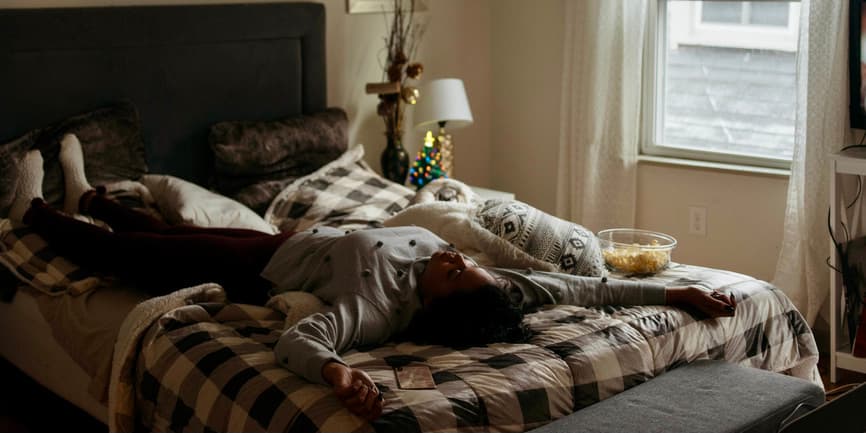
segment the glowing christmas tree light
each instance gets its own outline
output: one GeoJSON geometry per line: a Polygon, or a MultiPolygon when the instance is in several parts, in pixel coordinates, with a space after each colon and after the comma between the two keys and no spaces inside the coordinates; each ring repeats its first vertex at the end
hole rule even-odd
{"type": "Polygon", "coordinates": [[[410,183],[414,185],[419,189],[428,183],[440,177],[447,177],[441,166],[441,154],[439,150],[433,146],[435,140],[433,137],[432,132],[428,131],[424,139],[424,144],[418,153],[409,171],[410,183]]]}

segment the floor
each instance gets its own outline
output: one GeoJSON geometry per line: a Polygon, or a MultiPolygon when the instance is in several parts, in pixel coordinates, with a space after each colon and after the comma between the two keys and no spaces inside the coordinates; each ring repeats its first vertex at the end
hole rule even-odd
{"type": "Polygon", "coordinates": [[[859,373],[841,369],[837,371],[837,383],[830,385],[829,370],[829,358],[823,355],[819,361],[818,368],[825,386],[828,401],[842,394],[850,388],[852,384],[856,384],[866,382],[866,374],[859,373]]]}
{"type": "MultiPolygon", "coordinates": [[[[67,431],[71,425],[75,427],[74,431],[107,432],[107,426],[43,388],[26,376],[5,360],[0,359],[0,406],[0,433],[9,432],[20,432],[67,431]]],[[[822,360],[818,365],[828,393],[828,400],[836,397],[834,390],[845,391],[845,385],[866,381],[866,374],[862,374],[840,370],[837,384],[829,384],[829,366],[822,360]]]]}
{"type": "Polygon", "coordinates": [[[23,432],[70,431],[107,432],[107,426],[101,422],[37,384],[4,359],[0,358],[0,407],[0,432],[23,432]],[[70,430],[71,425],[76,428],[70,430]]]}

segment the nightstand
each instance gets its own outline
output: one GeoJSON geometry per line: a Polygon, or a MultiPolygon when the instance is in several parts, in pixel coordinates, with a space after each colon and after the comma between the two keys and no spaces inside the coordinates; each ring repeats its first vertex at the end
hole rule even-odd
{"type": "Polygon", "coordinates": [[[476,193],[484,200],[494,199],[507,200],[515,200],[515,195],[514,193],[495,190],[473,186],[470,186],[473,190],[476,193]]]}

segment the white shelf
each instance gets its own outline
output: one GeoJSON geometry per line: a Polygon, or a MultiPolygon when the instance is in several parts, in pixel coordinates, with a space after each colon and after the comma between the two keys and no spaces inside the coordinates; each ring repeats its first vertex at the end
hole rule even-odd
{"type": "Polygon", "coordinates": [[[847,370],[856,371],[862,373],[866,373],[866,358],[854,357],[850,352],[842,351],[836,351],[836,367],[847,370]]]}
{"type": "Polygon", "coordinates": [[[832,155],[831,159],[836,165],[835,174],[842,174],[866,175],[866,148],[853,148],[841,153],[832,155]]]}
{"type": "MultiPolygon", "coordinates": [[[[841,302],[844,291],[841,275],[837,272],[831,270],[830,275],[830,363],[830,383],[836,383],[836,369],[842,369],[866,373],[866,358],[859,358],[852,355],[848,346],[846,337],[840,328],[842,316],[841,311],[841,302]],[[844,344],[840,344],[840,340],[846,340],[844,344]]],[[[845,204],[841,193],[841,189],[837,187],[843,176],[855,175],[860,176],[866,176],[866,148],[853,148],[839,154],[832,155],[830,159],[830,193],[831,221],[833,232],[839,241],[845,241],[838,236],[843,232],[840,221],[840,211],[844,212],[845,204]]],[[[830,263],[832,268],[839,269],[839,260],[832,239],[830,239],[830,263]]]]}

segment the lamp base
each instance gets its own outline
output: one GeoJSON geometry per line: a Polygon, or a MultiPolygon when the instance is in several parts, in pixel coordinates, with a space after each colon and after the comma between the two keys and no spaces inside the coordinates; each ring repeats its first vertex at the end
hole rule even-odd
{"type": "Polygon", "coordinates": [[[453,163],[453,146],[450,134],[445,131],[444,127],[440,127],[434,145],[439,151],[441,155],[441,164],[442,170],[446,173],[447,177],[452,177],[453,163]]]}

